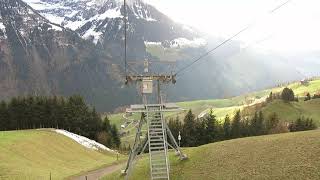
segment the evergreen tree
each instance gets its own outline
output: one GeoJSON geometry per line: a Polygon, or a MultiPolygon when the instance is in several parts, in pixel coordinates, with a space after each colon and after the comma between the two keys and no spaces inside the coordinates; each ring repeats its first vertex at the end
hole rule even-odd
{"type": "Polygon", "coordinates": [[[9,126],[8,128],[9,122],[9,116],[7,112],[7,105],[5,101],[1,101],[0,106],[0,131],[7,130],[8,130],[9,126]]]}
{"type": "Polygon", "coordinates": [[[245,137],[250,136],[250,125],[249,120],[250,119],[246,118],[241,121],[240,122],[240,131],[241,137],[245,137]]]}
{"type": "Polygon", "coordinates": [[[216,137],[215,135],[217,134],[216,123],[216,118],[214,114],[213,113],[212,109],[211,109],[208,115],[204,119],[204,127],[205,131],[204,135],[203,139],[204,138],[206,143],[209,143],[214,142],[214,141],[216,137]]]}
{"type": "Polygon", "coordinates": [[[121,143],[120,137],[118,131],[116,127],[116,125],[112,125],[111,128],[110,132],[111,134],[113,147],[119,148],[119,147],[121,143]]]}
{"type": "Polygon", "coordinates": [[[106,131],[106,132],[110,133],[111,128],[110,121],[108,118],[108,116],[106,116],[103,121],[102,126],[102,130],[106,131]]]}
{"type": "Polygon", "coordinates": [[[195,128],[195,117],[191,110],[190,109],[184,119],[183,129],[183,133],[182,133],[184,138],[182,138],[182,142],[183,146],[187,146],[192,147],[196,145],[195,128]]]}
{"type": "Polygon", "coordinates": [[[181,134],[182,130],[183,130],[183,126],[178,116],[177,116],[175,120],[174,119],[170,119],[168,125],[171,131],[173,136],[177,139],[179,134],[179,130],[181,134]]]}
{"type": "Polygon", "coordinates": [[[231,137],[233,138],[237,138],[241,137],[241,117],[240,110],[238,110],[235,115],[232,122],[231,127],[231,137]]]}
{"type": "Polygon", "coordinates": [[[192,143],[192,146],[198,146],[210,143],[210,142],[207,137],[208,137],[207,134],[205,121],[201,118],[202,119],[196,119],[195,121],[195,125],[194,129],[195,129],[193,136],[195,137],[195,141],[193,145],[192,143]]]}
{"type": "Polygon", "coordinates": [[[272,133],[272,131],[276,128],[279,123],[279,119],[277,114],[275,113],[273,113],[269,118],[266,123],[266,126],[268,133],[272,133]]]}
{"type": "Polygon", "coordinates": [[[262,135],[266,133],[265,128],[264,116],[261,110],[259,113],[259,115],[257,121],[256,128],[255,126],[257,135],[262,135]]]}
{"type": "MultiPolygon", "coordinates": [[[[113,132],[113,135],[118,134],[117,129],[111,127],[109,120],[105,120],[106,123],[102,123],[100,116],[93,107],[93,110],[87,106],[81,96],[72,96],[67,99],[63,98],[38,96],[29,96],[27,97],[14,97],[7,103],[3,101],[0,104],[0,130],[17,130],[24,129],[47,128],[63,128],[71,132],[82,135],[89,138],[97,140],[99,134],[104,128],[109,138],[113,132]]],[[[113,142],[117,147],[121,139],[116,135],[112,143],[110,140],[110,146],[113,142]]],[[[102,139],[109,139],[104,136],[102,139]]]]}
{"type": "Polygon", "coordinates": [[[283,100],[286,102],[294,101],[295,100],[295,96],[293,90],[288,88],[284,88],[281,94],[282,101],[283,100]]]}
{"type": "Polygon", "coordinates": [[[259,119],[258,114],[256,111],[255,113],[252,119],[251,118],[250,129],[250,133],[253,137],[254,136],[258,135],[259,130],[258,127],[259,126],[258,123],[258,117],[259,119]]]}
{"type": "Polygon", "coordinates": [[[224,135],[224,139],[230,139],[231,137],[231,123],[229,115],[226,115],[223,126],[224,135]]]}

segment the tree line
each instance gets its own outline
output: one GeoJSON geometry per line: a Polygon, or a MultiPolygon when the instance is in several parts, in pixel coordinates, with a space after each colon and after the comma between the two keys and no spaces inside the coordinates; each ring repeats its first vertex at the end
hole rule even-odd
{"type": "Polygon", "coordinates": [[[103,141],[103,144],[109,147],[119,147],[120,141],[117,128],[115,126],[111,126],[106,117],[104,122],[94,108],[89,107],[81,96],[75,95],[67,98],[54,96],[52,97],[39,96],[15,97],[8,101],[0,101],[0,131],[46,128],[51,128],[64,129],[76,134],[78,134],[97,141],[102,141],[101,134],[108,136],[110,140],[106,141],[103,141]]]}
{"type": "Polygon", "coordinates": [[[171,130],[173,135],[177,138],[180,132],[182,137],[181,142],[181,147],[193,147],[215,142],[220,141],[244,137],[264,135],[271,134],[283,133],[291,131],[298,131],[311,130],[317,128],[317,127],[311,118],[300,118],[294,122],[288,123],[281,122],[277,114],[274,113],[268,117],[265,117],[262,111],[257,112],[250,118],[246,117],[242,117],[240,110],[236,112],[232,118],[228,115],[225,117],[223,122],[218,121],[211,111],[206,117],[202,118],[196,118],[191,109],[184,118],[182,123],[179,118],[169,120],[168,125],[171,130]]]}

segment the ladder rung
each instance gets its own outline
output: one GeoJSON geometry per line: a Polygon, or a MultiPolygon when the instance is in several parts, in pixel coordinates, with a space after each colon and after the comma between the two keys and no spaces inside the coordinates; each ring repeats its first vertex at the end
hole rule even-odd
{"type": "MultiPolygon", "coordinates": [[[[157,164],[152,164],[152,167],[162,167],[166,167],[166,163],[155,163],[157,164]]],[[[156,169],[157,168],[155,168],[155,169],[156,169]]]]}
{"type": "Polygon", "coordinates": [[[155,134],[161,134],[162,136],[163,132],[164,131],[156,131],[158,132],[152,131],[154,132],[149,132],[150,135],[155,134]]]}
{"type": "Polygon", "coordinates": [[[156,168],[152,169],[152,171],[157,170],[155,171],[160,170],[167,170],[167,168],[165,167],[159,167],[161,168],[156,168]]]}
{"type": "Polygon", "coordinates": [[[157,153],[151,153],[151,156],[154,157],[162,157],[164,155],[165,157],[165,155],[164,151],[160,151],[157,153]],[[160,154],[160,152],[161,152],[161,153],[160,154]]]}
{"type": "Polygon", "coordinates": [[[168,177],[164,176],[158,176],[160,177],[157,176],[152,178],[153,179],[168,179],[168,177]]]}
{"type": "Polygon", "coordinates": [[[159,140],[163,141],[163,136],[161,135],[162,136],[152,135],[154,136],[150,136],[150,141],[153,140],[159,140]]]}
{"type": "Polygon", "coordinates": [[[153,156],[151,157],[153,162],[165,162],[166,160],[166,159],[165,155],[155,155],[157,156],[153,156]]]}
{"type": "Polygon", "coordinates": [[[160,124],[158,125],[150,125],[149,128],[162,128],[162,125],[160,124]]]}
{"type": "Polygon", "coordinates": [[[163,129],[161,128],[154,128],[150,130],[155,131],[161,131],[162,133],[163,129]]]}
{"type": "Polygon", "coordinates": [[[157,139],[150,139],[150,142],[162,142],[164,140],[159,138],[157,139]]]}
{"type": "Polygon", "coordinates": [[[150,139],[161,139],[162,140],[163,139],[163,135],[150,135],[152,134],[149,135],[150,139]]]}
{"type": "Polygon", "coordinates": [[[164,145],[163,141],[162,143],[150,143],[150,146],[159,146],[160,145],[164,146],[164,145]]]}
{"type": "Polygon", "coordinates": [[[163,172],[152,172],[152,175],[161,175],[165,174],[166,176],[167,172],[165,171],[163,172]]]}
{"type": "Polygon", "coordinates": [[[160,150],[164,150],[164,147],[162,146],[158,147],[150,147],[150,150],[157,150],[155,149],[160,150]]]}

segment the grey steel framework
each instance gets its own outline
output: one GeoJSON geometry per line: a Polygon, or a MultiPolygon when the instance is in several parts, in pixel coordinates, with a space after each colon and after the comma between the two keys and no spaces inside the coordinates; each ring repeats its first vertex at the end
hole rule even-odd
{"type": "Polygon", "coordinates": [[[128,179],[133,166],[136,159],[138,155],[143,153],[147,145],[149,149],[150,171],[150,175],[151,179],[170,179],[170,166],[168,154],[168,146],[176,151],[176,155],[180,157],[181,161],[187,158],[187,156],[183,154],[171,132],[166,122],[164,117],[164,113],[167,112],[182,111],[183,109],[172,103],[163,103],[160,93],[160,83],[166,83],[170,82],[175,83],[175,77],[172,75],[139,75],[137,76],[126,76],[127,83],[134,82],[141,82],[142,88],[141,88],[143,96],[143,104],[137,105],[132,105],[125,111],[128,113],[141,113],[141,119],[138,126],[134,144],[129,156],[129,158],[126,167],[122,173],[126,175],[126,179],[128,179]],[[147,93],[152,93],[152,87],[148,87],[150,84],[150,80],[153,86],[153,81],[157,81],[157,90],[158,98],[157,97],[158,104],[147,104],[147,93]],[[147,125],[147,137],[143,140],[141,140],[142,131],[141,130],[142,126],[145,122],[147,125]],[[168,141],[167,136],[171,143],[170,145],[168,141]]]}

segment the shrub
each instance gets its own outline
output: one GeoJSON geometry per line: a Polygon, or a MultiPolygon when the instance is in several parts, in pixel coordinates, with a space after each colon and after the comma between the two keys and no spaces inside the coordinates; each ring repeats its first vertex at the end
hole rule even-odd
{"type": "Polygon", "coordinates": [[[284,88],[281,94],[281,99],[287,102],[294,101],[295,101],[295,96],[293,90],[288,88],[284,88]]]}

